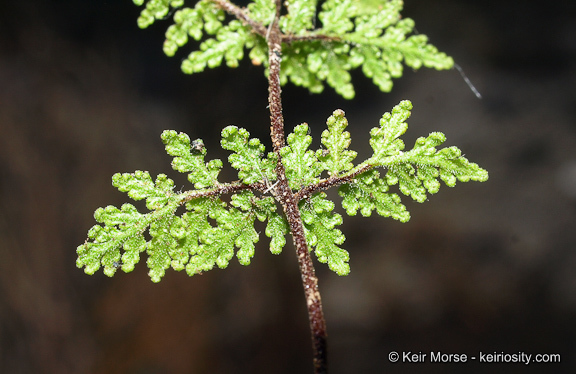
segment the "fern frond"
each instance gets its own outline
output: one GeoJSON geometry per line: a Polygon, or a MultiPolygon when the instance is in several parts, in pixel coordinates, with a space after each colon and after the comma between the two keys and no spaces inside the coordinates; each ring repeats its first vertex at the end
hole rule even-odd
{"type": "MultiPolygon", "coordinates": [[[[145,9],[142,10],[137,22],[140,28],[145,28],[149,26],[157,20],[161,20],[167,16],[171,8],[177,8],[182,6],[185,0],[147,0],[145,9]]],[[[144,0],[133,0],[136,6],[140,6],[144,4],[144,0]]]]}
{"type": "Polygon", "coordinates": [[[392,113],[385,113],[380,122],[380,128],[372,128],[370,143],[374,151],[374,156],[366,161],[367,164],[387,168],[386,179],[388,185],[398,184],[401,192],[419,202],[425,202],[428,193],[433,194],[438,192],[440,185],[438,178],[444,181],[447,186],[451,187],[455,186],[457,180],[464,182],[472,180],[481,182],[488,180],[488,172],[477,165],[468,161],[457,147],[450,147],[439,150],[435,148],[444,143],[446,139],[443,133],[437,132],[432,133],[426,138],[422,137],[418,138],[413,149],[407,152],[403,152],[404,144],[398,137],[404,133],[408,126],[406,122],[413,105],[408,101],[403,101],[393,109],[392,113]]]}
{"type": "Polygon", "coordinates": [[[321,141],[327,150],[317,150],[317,156],[322,166],[323,170],[327,170],[330,176],[336,176],[353,168],[352,161],[358,156],[356,151],[347,150],[351,142],[350,137],[350,133],[344,130],[348,125],[344,111],[340,110],[336,110],[327,120],[327,130],[323,130],[321,141]]]}
{"type": "MultiPolygon", "coordinates": [[[[450,69],[453,65],[453,60],[429,43],[426,35],[412,35],[415,21],[399,16],[403,6],[402,0],[325,0],[319,8],[316,0],[290,0],[285,2],[287,12],[280,17],[279,24],[283,40],[283,58],[281,72],[281,83],[285,85],[289,81],[314,93],[322,92],[325,83],[334,88],[337,93],[348,99],[356,96],[349,71],[361,67],[365,75],[384,92],[390,91],[393,84],[391,79],[401,77],[404,64],[416,70],[423,66],[438,69],[450,69]],[[317,16],[322,25],[314,25],[317,16]]],[[[206,35],[210,36],[201,42],[199,50],[193,51],[182,63],[182,71],[188,74],[200,73],[207,68],[215,68],[225,62],[228,67],[237,67],[248,49],[250,58],[255,65],[268,65],[266,37],[266,30],[275,17],[275,2],[268,0],[253,0],[244,10],[229,3],[227,10],[241,14],[241,19],[227,21],[220,3],[207,0],[200,0],[191,8],[183,8],[175,11],[173,23],[167,28],[164,52],[171,57],[192,38],[200,42],[206,35]]],[[[183,0],[148,0],[138,22],[140,27],[147,27],[156,20],[165,18],[171,9],[182,7],[183,0]]],[[[142,5],[144,0],[134,0],[138,5],[142,5]]]]}
{"type": "Polygon", "coordinates": [[[301,213],[304,224],[306,239],[309,246],[313,248],[319,261],[323,263],[328,263],[329,268],[341,276],[349,274],[350,268],[348,263],[349,259],[349,255],[347,251],[337,246],[344,242],[345,238],[341,231],[334,227],[342,224],[342,216],[336,213],[331,213],[334,208],[334,203],[326,198],[326,194],[322,192],[314,195],[309,199],[301,203],[301,213]]]}
{"type": "Polygon", "coordinates": [[[302,124],[295,127],[294,132],[288,135],[287,140],[288,145],[280,150],[280,153],[286,170],[286,174],[289,180],[289,185],[292,189],[297,190],[303,186],[317,181],[321,166],[317,159],[314,151],[308,149],[312,141],[312,137],[308,134],[308,124],[302,124]]]}
{"type": "Polygon", "coordinates": [[[378,214],[384,217],[389,216],[402,222],[406,222],[410,219],[410,215],[405,206],[401,203],[401,199],[397,194],[388,192],[389,188],[387,182],[381,178],[377,170],[372,170],[361,174],[354,178],[353,183],[342,184],[339,189],[338,193],[343,198],[342,205],[348,215],[354,216],[359,209],[363,217],[369,217],[374,209],[378,214]]]}
{"type": "Polygon", "coordinates": [[[215,186],[219,184],[217,180],[218,175],[223,165],[221,160],[217,159],[212,160],[204,164],[204,158],[206,151],[203,141],[198,139],[191,143],[188,135],[171,130],[167,130],[162,133],[161,138],[169,155],[174,156],[172,163],[172,168],[177,171],[184,173],[189,172],[188,179],[198,189],[215,186]]]}
{"type": "Polygon", "coordinates": [[[304,54],[306,58],[298,68],[293,67],[284,73],[294,84],[308,88],[313,92],[321,92],[318,81],[324,81],[346,99],[354,98],[355,93],[351,81],[349,71],[361,66],[364,74],[369,78],[384,92],[389,92],[392,87],[392,78],[399,78],[403,72],[402,62],[415,70],[423,66],[439,69],[450,69],[453,65],[453,60],[429,43],[425,35],[410,35],[414,28],[414,21],[408,18],[403,19],[399,16],[404,2],[400,0],[381,1],[339,0],[330,0],[324,2],[318,16],[323,25],[307,34],[309,40],[287,44],[284,53],[294,60],[296,55],[304,54]],[[311,44],[312,51],[303,48],[301,44],[311,44]]]}
{"type": "Polygon", "coordinates": [[[439,131],[417,139],[413,148],[407,152],[400,137],[407,131],[412,105],[409,101],[403,101],[383,115],[379,126],[371,130],[370,144],[374,154],[362,163],[353,165],[357,152],[350,150],[350,134],[345,130],[348,124],[343,110],[336,110],[329,118],[321,139],[323,149],[311,150],[312,138],[305,123],[297,126],[287,138],[287,145],[276,154],[272,151],[265,157],[265,148],[259,139],[253,139],[245,129],[230,125],[222,131],[221,147],[232,152],[227,161],[237,170],[240,181],[222,185],[216,180],[223,163],[219,160],[204,161],[207,151],[201,139],[190,141],[188,135],[169,130],[161,134],[168,155],[173,156],[172,165],[174,170],[185,173],[195,189],[183,192],[174,192],[174,182],[162,173],[153,180],[147,171],[113,175],[113,185],[135,200],[145,200],[148,213],[140,213],[132,204],[124,204],[120,209],[110,206],[96,210],[95,218],[98,223],[89,232],[87,242],[77,247],[77,266],[92,274],[103,266],[105,275],[112,276],[119,267],[126,272],[132,271],[142,252],[146,251],[150,278],[155,282],[160,281],[168,268],[194,275],[217,267],[225,269],[235,254],[241,264],[249,265],[260,237],[254,228],[255,219],[266,223],[265,233],[270,239],[270,252],[279,254],[286,243],[286,235],[290,232],[287,220],[277,209],[278,196],[272,197],[276,177],[275,169],[280,156],[291,189],[300,197],[299,206],[307,242],[319,260],[341,276],[350,272],[348,252],[340,247],[346,238],[336,226],[342,224],[342,215],[333,212],[334,204],[322,190],[338,185],[343,207],[347,214],[369,216],[375,211],[382,216],[405,222],[411,218],[399,195],[389,190],[396,184],[400,192],[419,202],[424,202],[429,194],[438,193],[441,181],[451,187],[460,182],[488,180],[488,173],[476,164],[468,161],[457,147],[437,148],[447,140],[439,131]],[[222,194],[230,194],[229,203],[220,198],[222,194]],[[182,205],[186,209],[180,216],[176,212],[182,205]],[[377,169],[384,169],[383,177],[377,169]],[[327,170],[328,178],[321,177],[327,170]]]}
{"type": "Polygon", "coordinates": [[[249,139],[249,133],[247,130],[233,126],[229,126],[223,129],[221,142],[222,148],[233,152],[228,159],[231,166],[238,170],[238,177],[246,184],[250,184],[259,181],[272,181],[276,179],[274,172],[274,168],[276,161],[275,153],[269,153],[268,158],[263,158],[265,147],[258,138],[249,139]]]}

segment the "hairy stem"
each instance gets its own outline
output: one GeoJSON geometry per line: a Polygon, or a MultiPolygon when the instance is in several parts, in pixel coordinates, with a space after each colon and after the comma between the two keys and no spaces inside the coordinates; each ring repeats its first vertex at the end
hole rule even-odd
{"type": "Polygon", "coordinates": [[[374,166],[370,165],[366,165],[355,169],[351,172],[342,176],[334,176],[324,179],[317,183],[305,187],[298,191],[295,195],[297,200],[307,199],[315,193],[321,191],[352,181],[355,177],[361,174],[374,168],[374,166]]]}
{"type": "MultiPolygon", "coordinates": [[[[254,32],[266,38],[269,54],[269,103],[271,126],[271,138],[274,150],[277,156],[277,164],[275,170],[278,182],[273,191],[275,198],[282,206],[289,225],[295,247],[306,299],[312,337],[314,370],[315,374],[327,374],[326,324],[323,313],[321,298],[318,289],[318,281],[305,237],[303,224],[298,207],[299,195],[292,192],[287,179],[284,166],[281,159],[280,151],[285,145],[284,123],[282,111],[280,76],[280,68],[282,57],[282,41],[289,42],[301,40],[296,37],[289,37],[281,33],[279,26],[279,19],[281,14],[282,0],[276,0],[276,13],[273,21],[267,29],[261,24],[251,19],[243,10],[227,0],[211,0],[221,8],[238,19],[244,24],[250,26],[254,32]]],[[[334,38],[313,35],[302,40],[310,40],[317,39],[330,40],[334,38]]]]}
{"type": "Polygon", "coordinates": [[[269,54],[269,102],[271,126],[271,137],[275,153],[277,154],[278,160],[275,171],[279,182],[274,192],[276,198],[281,204],[288,222],[295,246],[306,299],[312,337],[314,369],[316,374],[327,373],[326,327],[320,294],[318,290],[318,281],[305,237],[303,224],[298,207],[298,200],[290,188],[286,176],[285,169],[280,156],[280,149],[285,146],[283,116],[282,111],[280,77],[280,70],[282,47],[282,37],[279,27],[279,22],[281,2],[276,0],[276,16],[267,33],[267,39],[269,54]]]}
{"type": "Polygon", "coordinates": [[[252,19],[245,13],[243,9],[230,2],[227,0],[212,0],[215,4],[225,11],[232,15],[242,22],[245,25],[249,25],[253,31],[262,36],[266,36],[266,28],[261,24],[257,22],[252,19]]]}
{"type": "Polygon", "coordinates": [[[183,195],[185,195],[181,202],[183,204],[191,200],[201,197],[219,196],[223,195],[230,194],[240,191],[247,190],[256,190],[262,192],[266,191],[267,185],[264,183],[254,183],[249,185],[243,184],[240,180],[235,182],[226,184],[221,184],[215,188],[200,190],[191,190],[184,193],[183,195]]]}

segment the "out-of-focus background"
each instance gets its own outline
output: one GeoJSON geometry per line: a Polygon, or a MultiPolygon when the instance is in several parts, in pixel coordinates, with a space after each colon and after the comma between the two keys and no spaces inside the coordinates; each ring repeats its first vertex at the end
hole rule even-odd
{"type": "MultiPolygon", "coordinates": [[[[112,173],[148,169],[153,175],[167,171],[181,188],[186,179],[172,172],[159,137],[162,129],[175,129],[205,140],[210,158],[227,157],[219,152],[219,131],[229,123],[244,127],[269,144],[266,82],[261,69],[244,60],[239,69],[220,68],[190,77],[178,70],[185,53],[170,59],[161,53],[166,21],[141,32],[135,24],[139,9],[129,1],[31,1],[0,2],[0,373],[212,373],[311,373],[310,339],[302,289],[292,245],[277,257],[270,254],[263,234],[251,267],[243,267],[234,260],[226,271],[216,269],[194,278],[170,270],[159,285],[148,280],[144,258],[133,273],[108,278],[100,272],[90,277],[75,267],[76,247],[84,241],[96,207],[122,204],[127,198],[110,185],[112,173]]],[[[457,71],[407,70],[389,95],[378,91],[363,74],[354,74],[357,98],[347,102],[328,88],[319,96],[290,85],[283,90],[287,129],[306,120],[312,127],[316,147],[326,119],[336,107],[347,111],[354,148],[367,157],[368,132],[382,114],[403,99],[411,99],[415,107],[405,139],[409,147],[418,136],[440,130],[472,160],[490,171],[489,182],[460,184],[454,189],[444,187],[424,205],[404,200],[413,217],[407,225],[379,217],[344,217],[345,247],[350,253],[352,272],[340,278],[321,263],[317,266],[329,332],[329,352],[331,373],[573,373],[576,369],[576,51],[576,13],[572,2],[431,0],[406,0],[404,16],[414,18],[419,32],[429,35],[431,42],[453,57],[484,97],[477,99],[457,71]],[[390,351],[407,352],[428,352],[464,353],[478,358],[479,353],[561,353],[561,364],[391,364],[387,358],[390,351]]],[[[229,171],[222,177],[235,179],[229,171]]]]}

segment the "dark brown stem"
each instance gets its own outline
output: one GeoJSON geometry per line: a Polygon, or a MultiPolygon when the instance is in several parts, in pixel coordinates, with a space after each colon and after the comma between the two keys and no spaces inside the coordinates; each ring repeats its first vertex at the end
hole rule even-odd
{"type": "Polygon", "coordinates": [[[282,41],[286,43],[296,42],[301,41],[313,41],[317,40],[329,42],[340,42],[343,40],[338,37],[312,33],[307,35],[282,35],[282,41]]]}
{"type": "Polygon", "coordinates": [[[261,24],[257,22],[252,19],[245,13],[243,9],[230,2],[226,0],[212,0],[216,5],[228,13],[232,15],[242,22],[244,25],[248,25],[253,31],[262,36],[266,36],[266,28],[261,24]]]}
{"type": "Polygon", "coordinates": [[[323,313],[321,298],[318,289],[318,281],[305,237],[303,224],[298,207],[298,199],[289,186],[284,166],[281,159],[280,150],[285,146],[284,125],[282,110],[280,78],[280,71],[282,56],[282,43],[285,37],[286,42],[301,40],[330,39],[322,36],[316,36],[309,38],[291,37],[283,36],[278,25],[281,13],[282,0],[275,0],[276,10],[274,19],[268,28],[250,18],[243,10],[227,0],[213,0],[219,7],[251,27],[254,32],[266,38],[269,54],[269,103],[271,126],[271,135],[274,151],[277,156],[277,164],[275,170],[277,181],[275,187],[272,191],[276,199],[282,206],[289,225],[295,247],[305,294],[312,337],[314,374],[327,374],[326,324],[323,313]]]}
{"type": "Polygon", "coordinates": [[[239,181],[226,184],[222,184],[215,188],[202,190],[193,190],[186,192],[186,195],[182,201],[182,204],[194,199],[202,197],[218,196],[230,194],[240,191],[247,190],[254,190],[262,192],[262,193],[266,191],[267,187],[266,183],[262,183],[244,184],[239,181]]]}
{"type": "Polygon", "coordinates": [[[374,168],[374,166],[370,165],[366,165],[362,167],[355,170],[349,174],[342,176],[336,176],[321,180],[321,181],[315,184],[309,185],[305,187],[298,191],[295,195],[298,201],[308,198],[317,192],[325,190],[351,181],[357,176],[374,168]]]}
{"type": "Polygon", "coordinates": [[[307,304],[310,326],[312,335],[314,370],[315,374],[327,373],[326,327],[320,294],[318,290],[318,281],[305,237],[303,224],[298,207],[298,200],[289,186],[279,150],[285,146],[284,133],[284,127],[281,98],[280,73],[282,50],[282,36],[279,26],[279,21],[281,6],[281,1],[276,0],[276,15],[267,33],[269,54],[269,103],[271,126],[271,137],[274,149],[278,159],[275,171],[277,176],[278,182],[274,192],[276,198],[282,206],[289,225],[296,251],[307,304]]]}

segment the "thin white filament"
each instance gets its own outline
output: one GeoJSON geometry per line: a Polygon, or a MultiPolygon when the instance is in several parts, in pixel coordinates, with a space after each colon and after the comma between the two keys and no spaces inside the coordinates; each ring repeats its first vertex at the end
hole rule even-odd
{"type": "Polygon", "coordinates": [[[458,71],[465,82],[478,99],[482,99],[482,95],[480,93],[475,87],[466,75],[463,70],[459,65],[455,63],[454,66],[458,71]]]}

